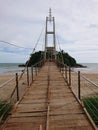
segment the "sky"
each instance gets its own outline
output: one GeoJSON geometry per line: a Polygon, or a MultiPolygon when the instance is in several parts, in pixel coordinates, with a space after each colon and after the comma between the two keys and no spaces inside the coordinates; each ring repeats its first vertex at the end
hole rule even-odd
{"type": "Polygon", "coordinates": [[[52,10],[52,14],[55,18],[56,33],[56,37],[57,49],[58,47],[58,42],[60,45],[61,49],[62,49],[70,55],[75,58],[78,63],[98,63],[98,0],[15,0],[0,0],[0,63],[25,63],[29,58],[34,49],[36,44],[39,43],[36,47],[35,51],[42,50],[44,50],[45,36],[45,22],[46,18],[49,14],[49,8],[53,9],[52,10]],[[14,46],[10,45],[12,44],[16,46],[14,46]]]}

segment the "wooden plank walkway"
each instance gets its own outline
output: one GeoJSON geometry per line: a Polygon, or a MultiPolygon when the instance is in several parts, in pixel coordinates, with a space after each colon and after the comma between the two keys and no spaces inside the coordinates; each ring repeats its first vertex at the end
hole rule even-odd
{"type": "Polygon", "coordinates": [[[31,87],[29,88],[28,89],[23,97],[17,105],[13,110],[11,115],[8,119],[3,128],[3,130],[94,130],[94,128],[93,126],[88,119],[84,111],[78,101],[75,97],[71,90],[67,85],[64,80],[64,79],[55,64],[56,63],[51,62],[49,63],[47,62],[42,68],[36,79],[31,87]]]}

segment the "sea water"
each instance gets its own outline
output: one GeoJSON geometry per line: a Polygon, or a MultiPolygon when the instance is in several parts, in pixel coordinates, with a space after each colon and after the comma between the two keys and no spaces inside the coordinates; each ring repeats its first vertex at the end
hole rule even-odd
{"type": "Polygon", "coordinates": [[[84,73],[98,73],[98,63],[80,63],[84,66],[85,66],[87,67],[79,68],[74,68],[74,70],[83,72],[84,73]]]}
{"type": "MultiPolygon", "coordinates": [[[[23,67],[18,67],[19,63],[0,63],[0,75],[11,74],[19,73],[25,68],[23,67]]],[[[79,71],[89,73],[98,73],[98,63],[80,63],[83,65],[88,67],[80,68],[73,68],[77,71],[79,71]]]]}
{"type": "Polygon", "coordinates": [[[23,67],[18,67],[19,63],[0,63],[0,75],[11,74],[20,73],[23,69],[23,67]]]}

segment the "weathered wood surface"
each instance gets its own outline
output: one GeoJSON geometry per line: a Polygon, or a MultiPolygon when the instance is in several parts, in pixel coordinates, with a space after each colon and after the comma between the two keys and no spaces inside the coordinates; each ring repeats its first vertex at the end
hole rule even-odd
{"type": "Polygon", "coordinates": [[[59,70],[54,63],[50,62],[51,63],[46,63],[41,70],[33,84],[28,90],[23,97],[19,103],[13,110],[11,115],[8,119],[4,126],[3,130],[94,130],[94,129],[87,117],[84,111],[79,103],[73,94],[71,90],[67,85],[64,80],[59,70]],[[49,108],[49,110],[46,109],[49,108]],[[47,95],[48,93],[48,97],[47,95]],[[48,118],[47,116],[48,114],[48,118]]]}

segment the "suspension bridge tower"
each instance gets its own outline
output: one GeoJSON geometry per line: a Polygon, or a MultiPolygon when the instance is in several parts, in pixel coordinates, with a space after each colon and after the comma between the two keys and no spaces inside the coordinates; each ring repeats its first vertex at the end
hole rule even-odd
{"type": "Polygon", "coordinates": [[[45,58],[44,56],[45,60],[47,59],[56,60],[56,46],[55,31],[55,19],[56,18],[52,17],[51,8],[49,10],[49,15],[50,16],[46,17],[46,23],[45,38],[45,58]]]}

